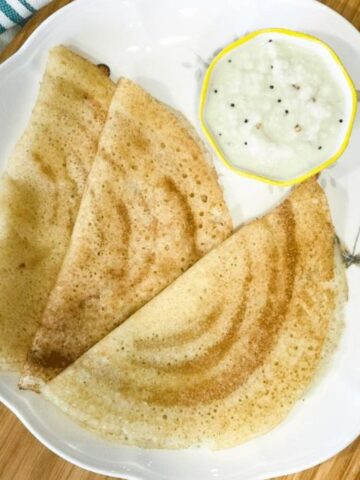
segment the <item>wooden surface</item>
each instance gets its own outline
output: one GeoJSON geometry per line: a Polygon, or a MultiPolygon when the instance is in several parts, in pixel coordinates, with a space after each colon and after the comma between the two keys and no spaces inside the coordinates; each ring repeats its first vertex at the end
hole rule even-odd
{"type": "Polygon", "coordinates": [[[53,13],[64,6],[71,2],[73,0],[55,0],[50,3],[37,12],[26,24],[16,36],[13,40],[0,54],[0,63],[9,58],[12,54],[16,52],[31,34],[43,21],[53,13]]]}
{"type": "MultiPolygon", "coordinates": [[[[0,480],[104,480],[112,478],[90,473],[72,465],[56,456],[38,442],[23,426],[12,413],[0,404],[0,480]]],[[[278,480],[360,480],[360,436],[354,443],[333,458],[318,466],[300,473],[279,478],[278,480]]],[[[0,63],[12,55],[24,42],[35,28],[54,11],[69,3],[72,0],[55,0],[35,15],[26,25],[12,42],[0,55],[0,63]]],[[[325,3],[340,13],[353,23],[360,30],[360,0],[326,0],[325,3]]]]}

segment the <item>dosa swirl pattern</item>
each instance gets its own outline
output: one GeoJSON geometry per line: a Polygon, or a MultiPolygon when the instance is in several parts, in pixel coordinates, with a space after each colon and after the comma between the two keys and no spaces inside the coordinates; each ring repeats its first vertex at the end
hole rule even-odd
{"type": "Polygon", "coordinates": [[[232,230],[231,222],[214,169],[209,162],[201,142],[195,135],[192,129],[180,115],[162,104],[129,80],[121,79],[111,103],[107,121],[102,134],[97,155],[87,183],[68,252],[44,313],[42,325],[35,337],[21,385],[36,387],[37,383],[51,379],[158,293],[206,253],[230,235],[232,230]]]}
{"type": "Polygon", "coordinates": [[[342,324],[341,313],[346,294],[346,285],[325,195],[316,181],[312,180],[297,187],[283,203],[267,215],[244,226],[199,261],[172,284],[84,355],[43,389],[45,395],[71,417],[97,433],[124,443],[151,448],[182,448],[198,445],[220,448],[230,447],[272,428],[284,418],[294,404],[302,395],[338,337],[342,324]]]}
{"type": "Polygon", "coordinates": [[[0,369],[21,371],[34,335],[41,322],[42,314],[67,249],[87,177],[96,154],[101,131],[105,122],[108,108],[115,89],[114,83],[94,65],[62,46],[50,50],[44,75],[36,102],[28,124],[10,157],[7,167],[0,180],[0,220],[2,226],[0,244],[0,369]]]}

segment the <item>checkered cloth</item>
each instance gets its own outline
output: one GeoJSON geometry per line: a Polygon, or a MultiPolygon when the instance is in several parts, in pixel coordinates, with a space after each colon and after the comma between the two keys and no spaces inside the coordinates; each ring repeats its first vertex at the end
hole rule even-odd
{"type": "Polygon", "coordinates": [[[49,0],[0,0],[0,50],[2,50],[5,46],[33,14],[40,8],[49,2],[49,0]]]}

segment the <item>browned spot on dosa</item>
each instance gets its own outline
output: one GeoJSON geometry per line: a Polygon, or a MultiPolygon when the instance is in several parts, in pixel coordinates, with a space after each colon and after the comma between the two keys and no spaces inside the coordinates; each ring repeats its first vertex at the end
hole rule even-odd
{"type": "MultiPolygon", "coordinates": [[[[278,258],[279,254],[274,244],[269,260],[271,271],[268,286],[268,294],[266,304],[252,327],[252,338],[247,347],[252,350],[252,355],[246,355],[243,350],[236,362],[219,376],[213,377],[181,389],[161,389],[155,390],[128,383],[125,378],[119,389],[125,397],[134,398],[154,404],[164,406],[194,406],[198,404],[210,403],[229,395],[249,378],[255,369],[260,367],[271,350],[277,334],[283,323],[293,292],[296,265],[298,252],[296,244],[294,218],[290,202],[286,200],[280,207],[281,227],[286,231],[286,238],[285,255],[287,259],[286,286],[284,290],[279,292],[277,288],[277,276],[279,272],[278,258]]],[[[158,365],[154,362],[138,361],[132,358],[132,363],[136,366],[154,368],[160,372],[167,372],[177,374],[196,374],[197,372],[209,370],[220,362],[228,353],[233,345],[239,341],[239,333],[243,318],[246,314],[247,305],[252,279],[251,258],[248,257],[248,271],[243,288],[243,298],[225,334],[218,341],[199,356],[194,359],[166,365],[158,365]]],[[[178,337],[180,341],[177,345],[181,345],[181,337],[178,337]]]]}
{"type": "Polygon", "coordinates": [[[193,212],[187,197],[183,194],[170,177],[165,177],[163,181],[163,186],[165,190],[174,195],[181,206],[184,213],[185,227],[186,232],[188,240],[190,240],[192,248],[193,254],[195,257],[199,257],[199,252],[196,239],[197,227],[193,212]]]}

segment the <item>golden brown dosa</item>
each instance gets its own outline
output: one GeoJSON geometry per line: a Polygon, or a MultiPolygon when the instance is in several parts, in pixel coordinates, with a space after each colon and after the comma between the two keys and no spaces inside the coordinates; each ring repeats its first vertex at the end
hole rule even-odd
{"type": "Polygon", "coordinates": [[[18,369],[23,365],[34,334],[40,323],[43,310],[63,259],[67,247],[87,176],[96,154],[100,133],[104,125],[108,108],[114,89],[114,84],[97,67],[61,45],[51,50],[37,100],[27,127],[9,159],[8,165],[0,180],[0,220],[1,224],[0,245],[0,370],[18,369]]]}
{"type": "Polygon", "coordinates": [[[170,283],[198,259],[231,234],[231,222],[215,172],[192,127],[179,114],[156,100],[130,80],[121,79],[110,106],[109,117],[102,134],[98,154],[91,171],[67,255],[45,311],[41,328],[36,334],[21,383],[23,387],[35,387],[39,382],[51,379],[170,283]]]}
{"type": "Polygon", "coordinates": [[[204,257],[166,289],[90,350],[43,389],[43,393],[62,410],[91,430],[110,438],[141,447],[180,448],[201,444],[216,448],[230,447],[270,429],[283,419],[308,386],[314,375],[324,354],[324,343],[336,338],[346,291],[342,264],[337,261],[334,232],[325,195],[316,181],[310,181],[296,188],[282,204],[264,217],[245,226],[204,257]]]}

